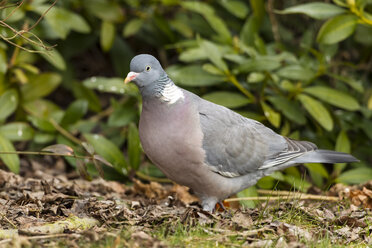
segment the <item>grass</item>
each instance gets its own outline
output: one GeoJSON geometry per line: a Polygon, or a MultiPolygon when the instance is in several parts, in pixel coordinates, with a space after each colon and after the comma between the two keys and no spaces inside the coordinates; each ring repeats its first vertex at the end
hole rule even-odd
{"type": "MultiPolygon", "coordinates": [[[[155,242],[161,242],[167,246],[172,247],[241,247],[248,244],[247,241],[271,240],[273,241],[269,247],[274,247],[281,235],[271,231],[266,231],[251,237],[241,235],[245,230],[237,230],[228,226],[221,227],[221,223],[217,222],[207,225],[201,225],[198,223],[191,225],[183,224],[179,222],[165,222],[159,225],[154,225],[146,227],[130,226],[122,226],[120,230],[116,230],[118,236],[108,235],[103,239],[96,242],[92,242],[85,240],[79,240],[78,245],[82,247],[136,247],[134,246],[145,247],[151,246],[155,242]],[[132,235],[142,229],[145,232],[150,235],[151,240],[143,240],[133,239],[132,235]],[[226,230],[227,232],[221,231],[226,230]]],[[[322,225],[308,214],[294,207],[290,207],[285,211],[274,205],[275,206],[262,207],[256,220],[257,223],[271,217],[273,222],[277,222],[286,223],[292,225],[312,234],[316,233],[317,231],[335,228],[336,229],[342,228],[342,226],[332,226],[332,228],[322,225]]],[[[337,239],[331,237],[329,232],[321,233],[317,235],[313,235],[314,238],[309,240],[299,235],[296,242],[308,247],[367,247],[369,246],[360,240],[348,243],[344,238],[340,237],[337,239]]],[[[251,227],[252,230],[260,228],[268,224],[256,224],[251,227]]],[[[290,243],[293,237],[284,233],[286,242],[290,243]]],[[[226,224],[229,223],[225,220],[221,220],[226,224]]],[[[369,233],[367,226],[366,232],[369,233]]],[[[61,247],[65,247],[61,243],[61,247]]]]}
{"type": "MultiPolygon", "coordinates": [[[[243,226],[234,220],[235,210],[218,214],[216,218],[208,217],[209,224],[199,224],[205,219],[198,217],[199,212],[196,210],[186,217],[182,216],[170,216],[150,222],[132,225],[119,225],[101,234],[99,240],[91,240],[85,235],[75,242],[80,247],[90,247],[94,248],[103,247],[150,247],[162,244],[168,247],[243,247],[253,242],[261,242],[267,240],[271,242],[269,246],[258,246],[262,247],[280,247],[279,242],[285,242],[290,247],[299,244],[305,247],[341,247],[370,247],[363,240],[363,235],[354,241],[338,235],[334,232],[345,226],[338,226],[331,221],[317,218],[313,211],[322,211],[327,210],[332,212],[336,216],[350,207],[346,204],[323,202],[308,202],[302,207],[302,201],[284,199],[280,201],[263,203],[254,209],[244,212],[244,216],[250,215],[254,223],[249,226],[243,226]],[[261,230],[252,235],[246,233],[261,230]]],[[[367,220],[367,227],[361,230],[369,237],[371,224],[367,220]]],[[[71,245],[58,241],[58,247],[68,247],[71,245]]]]}

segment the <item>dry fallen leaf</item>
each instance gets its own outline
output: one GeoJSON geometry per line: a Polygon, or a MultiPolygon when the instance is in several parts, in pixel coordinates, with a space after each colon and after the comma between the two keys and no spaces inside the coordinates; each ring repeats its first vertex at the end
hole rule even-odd
{"type": "Polygon", "coordinates": [[[365,187],[364,186],[362,190],[351,190],[349,196],[351,200],[352,204],[353,204],[356,206],[362,206],[365,208],[367,208],[372,209],[372,190],[370,190],[365,187]]]}
{"type": "Polygon", "coordinates": [[[136,179],[133,179],[134,185],[134,190],[139,193],[144,195],[149,198],[152,199],[156,198],[157,199],[162,199],[166,197],[167,196],[167,192],[162,185],[156,182],[150,182],[150,184],[145,184],[140,181],[136,179]]]}
{"type": "Polygon", "coordinates": [[[179,200],[186,206],[191,205],[189,204],[197,202],[200,200],[195,196],[190,194],[189,192],[189,188],[185,186],[177,185],[179,184],[174,184],[174,185],[170,191],[174,193],[175,193],[175,198],[179,200]]]}
{"type": "Polygon", "coordinates": [[[249,228],[253,225],[253,221],[250,215],[242,213],[242,212],[239,211],[235,213],[231,220],[231,221],[235,223],[239,226],[243,228],[249,228]]]}

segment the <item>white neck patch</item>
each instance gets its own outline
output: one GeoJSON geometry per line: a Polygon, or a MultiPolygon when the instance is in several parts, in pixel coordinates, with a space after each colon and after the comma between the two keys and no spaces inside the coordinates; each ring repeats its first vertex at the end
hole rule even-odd
{"type": "Polygon", "coordinates": [[[160,93],[161,94],[160,99],[163,101],[169,103],[167,104],[172,104],[178,101],[179,99],[184,98],[184,95],[181,89],[176,86],[175,84],[171,83],[167,84],[166,84],[163,89],[160,93]]]}

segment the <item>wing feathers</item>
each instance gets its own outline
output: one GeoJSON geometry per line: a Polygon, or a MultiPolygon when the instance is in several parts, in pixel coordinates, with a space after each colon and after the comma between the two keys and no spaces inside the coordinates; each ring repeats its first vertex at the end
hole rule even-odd
{"type": "Polygon", "coordinates": [[[287,162],[293,159],[303,155],[307,152],[309,152],[313,151],[317,149],[316,145],[310,142],[306,141],[298,141],[294,140],[284,137],[287,142],[288,146],[288,148],[282,152],[281,152],[272,158],[268,159],[264,163],[259,169],[267,169],[287,162]]]}

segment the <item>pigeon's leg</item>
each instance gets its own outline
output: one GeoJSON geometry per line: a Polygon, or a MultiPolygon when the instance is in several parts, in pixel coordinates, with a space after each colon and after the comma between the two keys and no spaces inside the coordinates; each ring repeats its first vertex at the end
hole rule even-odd
{"type": "Polygon", "coordinates": [[[224,206],[223,201],[220,201],[217,203],[223,211],[226,211],[226,208],[224,206]]]}
{"type": "Polygon", "coordinates": [[[206,198],[202,198],[201,200],[201,204],[204,211],[210,212],[214,212],[216,204],[219,201],[216,198],[212,197],[208,197],[206,198]]]}

